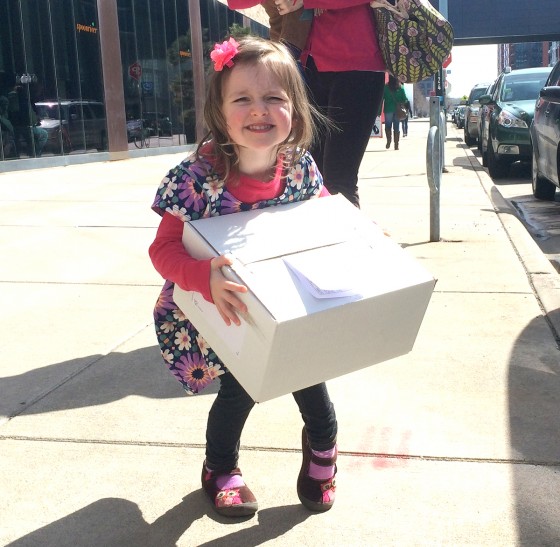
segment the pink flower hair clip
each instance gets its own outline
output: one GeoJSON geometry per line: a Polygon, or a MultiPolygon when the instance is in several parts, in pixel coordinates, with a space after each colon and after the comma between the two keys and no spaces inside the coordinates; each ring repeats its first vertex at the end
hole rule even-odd
{"type": "Polygon", "coordinates": [[[214,67],[215,71],[222,71],[225,66],[232,68],[234,64],[232,59],[236,56],[239,50],[239,44],[235,41],[233,37],[230,37],[229,41],[225,41],[221,44],[216,43],[213,50],[209,55],[214,63],[214,67]]]}

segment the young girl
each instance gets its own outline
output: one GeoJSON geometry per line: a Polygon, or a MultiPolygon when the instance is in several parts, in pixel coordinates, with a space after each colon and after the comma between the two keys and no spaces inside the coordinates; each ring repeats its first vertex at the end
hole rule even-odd
{"type": "MultiPolygon", "coordinates": [[[[209,133],[200,143],[195,153],[169,172],[160,185],[152,208],[162,217],[155,240],[150,248],[150,256],[156,269],[166,280],[154,311],[155,326],[163,358],[171,371],[189,394],[195,394],[219,376],[220,388],[209,414],[206,433],[206,458],[202,468],[202,486],[216,511],[230,517],[251,515],[258,510],[257,500],[245,483],[238,467],[240,439],[245,422],[255,403],[172,300],[174,283],[186,290],[199,292],[209,301],[214,303],[226,324],[240,325],[239,315],[247,310],[236,294],[247,292],[246,286],[227,281],[220,269],[232,263],[226,256],[219,256],[210,260],[196,260],[188,255],[182,244],[183,223],[191,220],[305,200],[327,194],[313,159],[306,150],[313,137],[313,113],[307,99],[305,87],[294,60],[284,45],[248,36],[237,43],[233,39],[216,46],[211,54],[215,69],[210,79],[204,113],[209,133]]],[[[304,421],[302,436],[303,462],[297,481],[297,493],[302,503],[312,511],[326,511],[334,504],[335,490],[337,420],[324,382],[293,394],[304,421]]]]}

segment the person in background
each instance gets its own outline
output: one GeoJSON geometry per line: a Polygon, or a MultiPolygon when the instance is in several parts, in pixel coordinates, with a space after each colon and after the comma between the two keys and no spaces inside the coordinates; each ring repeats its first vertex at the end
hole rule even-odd
{"type": "MultiPolygon", "coordinates": [[[[224,322],[232,329],[241,324],[240,316],[248,311],[237,295],[248,291],[245,286],[227,280],[220,269],[231,264],[229,257],[219,256],[209,260],[196,260],[187,253],[182,243],[183,223],[192,220],[306,200],[328,195],[315,162],[307,150],[314,136],[316,121],[297,64],[286,47],[279,43],[253,37],[216,44],[211,56],[215,68],[209,82],[204,114],[209,133],[198,145],[196,152],[170,171],[160,184],[152,208],[162,217],[156,237],[149,250],[154,267],[166,280],[154,311],[156,333],[164,361],[189,394],[197,393],[216,378],[220,378],[220,388],[209,412],[206,434],[206,458],[202,466],[202,487],[215,510],[224,517],[252,516],[258,509],[257,499],[245,483],[238,465],[240,441],[245,422],[255,403],[172,300],[175,283],[184,290],[198,292],[216,307],[224,322]]],[[[302,446],[303,459],[296,486],[300,501],[311,511],[327,511],[335,501],[337,419],[325,383],[298,390],[293,395],[303,419],[302,446]]]]}
{"type": "Polygon", "coordinates": [[[386,135],[386,149],[390,149],[393,133],[394,139],[394,149],[399,150],[400,125],[400,121],[396,115],[397,103],[403,103],[408,100],[401,84],[394,76],[389,75],[387,84],[385,84],[383,95],[383,106],[384,120],[386,135]]]}
{"type": "Polygon", "coordinates": [[[7,96],[0,96],[0,146],[2,150],[0,155],[0,159],[17,157],[17,153],[14,129],[8,115],[8,108],[9,102],[7,96]]]}
{"type": "Polygon", "coordinates": [[[402,121],[402,131],[403,137],[406,137],[408,133],[408,127],[409,115],[412,116],[413,114],[411,107],[410,102],[407,97],[407,99],[404,104],[405,104],[407,115],[402,121]]]}
{"type": "Polygon", "coordinates": [[[17,142],[18,136],[22,136],[27,146],[27,152],[28,156],[40,157],[48,138],[48,134],[46,130],[40,126],[40,119],[38,115],[36,106],[31,98],[31,89],[24,89],[22,85],[16,85],[12,91],[8,94],[10,114],[14,128],[17,142]]]}
{"type": "Polygon", "coordinates": [[[320,140],[310,150],[324,178],[325,185],[331,194],[340,193],[359,208],[358,173],[382,99],[385,74],[385,66],[378,44],[374,18],[368,0],[355,0],[350,3],[346,0],[275,0],[279,13],[284,15],[302,8],[315,10],[308,40],[301,57],[302,64],[305,68],[305,77],[313,102],[336,127],[322,132],[320,140]]]}

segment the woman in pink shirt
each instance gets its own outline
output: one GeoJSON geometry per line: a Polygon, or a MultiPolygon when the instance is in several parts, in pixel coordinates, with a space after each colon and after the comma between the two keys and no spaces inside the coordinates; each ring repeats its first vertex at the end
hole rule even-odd
{"type": "Polygon", "coordinates": [[[302,62],[306,67],[306,77],[314,102],[339,128],[325,133],[318,144],[311,148],[312,154],[323,176],[325,184],[330,193],[341,193],[355,205],[359,207],[358,180],[358,171],[370,137],[372,128],[383,97],[385,67],[378,44],[373,14],[368,0],[274,0],[279,13],[283,15],[301,8],[314,9],[315,13],[307,44],[302,56],[302,62]]]}

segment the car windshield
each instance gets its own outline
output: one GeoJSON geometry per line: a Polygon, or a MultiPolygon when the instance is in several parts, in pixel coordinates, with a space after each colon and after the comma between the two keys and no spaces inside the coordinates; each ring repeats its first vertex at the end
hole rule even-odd
{"type": "Polygon", "coordinates": [[[544,86],[548,76],[548,72],[540,74],[533,74],[513,75],[505,80],[500,96],[500,100],[506,102],[511,102],[529,100],[536,100],[539,94],[540,89],[544,86]]]}
{"type": "Polygon", "coordinates": [[[487,88],[477,88],[472,91],[470,101],[471,103],[478,100],[481,96],[485,94],[487,90],[487,88]]]}
{"type": "Polygon", "coordinates": [[[38,104],[36,105],[38,112],[38,114],[41,119],[52,119],[56,120],[60,119],[58,104],[52,105],[38,104]]]}

